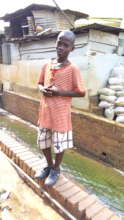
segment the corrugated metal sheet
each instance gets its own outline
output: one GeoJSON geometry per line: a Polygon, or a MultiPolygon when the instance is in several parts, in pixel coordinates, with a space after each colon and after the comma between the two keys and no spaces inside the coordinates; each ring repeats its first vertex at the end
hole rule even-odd
{"type": "MultiPolygon", "coordinates": [[[[36,4],[32,4],[27,7],[23,9],[18,10],[13,13],[7,14],[4,16],[0,18],[0,20],[9,21],[15,19],[16,17],[20,17],[26,15],[30,13],[30,11],[35,10],[45,10],[43,9],[50,11],[56,11],[54,10],[58,11],[58,9],[56,7],[48,5],[36,4]]],[[[66,13],[72,14],[76,16],[76,19],[83,18],[85,18],[89,16],[90,15],[80,12],[75,11],[67,9],[66,10],[62,10],[66,13]]]]}

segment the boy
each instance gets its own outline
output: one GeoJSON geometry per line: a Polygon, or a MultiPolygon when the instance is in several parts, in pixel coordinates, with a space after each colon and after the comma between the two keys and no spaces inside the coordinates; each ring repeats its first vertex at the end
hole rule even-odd
{"type": "Polygon", "coordinates": [[[39,179],[46,178],[44,184],[48,186],[55,184],[59,177],[60,173],[60,165],[62,161],[65,149],[73,147],[72,135],[71,112],[71,103],[72,97],[85,97],[85,91],[82,84],[79,69],[68,60],[68,56],[71,51],[73,51],[74,47],[75,36],[74,33],[68,30],[66,30],[61,32],[58,36],[56,44],[57,58],[52,60],[42,68],[40,78],[38,84],[39,88],[43,95],[42,102],[40,107],[38,125],[39,123],[38,144],[42,150],[47,162],[48,166],[39,172],[35,174],[35,178],[39,179]],[[53,161],[51,153],[51,145],[55,146],[54,147],[55,157],[55,164],[53,161]]]}

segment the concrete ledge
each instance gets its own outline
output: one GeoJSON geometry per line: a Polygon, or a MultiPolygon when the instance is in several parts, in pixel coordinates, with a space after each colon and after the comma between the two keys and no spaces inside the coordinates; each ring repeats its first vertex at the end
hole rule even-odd
{"type": "MultiPolygon", "coordinates": [[[[35,181],[43,188],[75,217],[80,220],[103,220],[121,220],[121,218],[115,214],[101,203],[98,201],[94,195],[91,195],[86,192],[80,187],[78,186],[70,180],[66,178],[62,173],[60,177],[60,178],[56,184],[54,186],[50,187],[45,187],[43,181],[35,181]]],[[[26,147],[21,145],[20,143],[16,141],[12,138],[4,133],[4,134],[0,136],[0,144],[1,150],[17,164],[25,173],[31,177],[33,177],[36,171],[40,169],[46,165],[44,161],[34,154],[26,147]]],[[[41,194],[37,188],[32,184],[30,182],[30,187],[38,194],[41,196],[41,194]]]]}

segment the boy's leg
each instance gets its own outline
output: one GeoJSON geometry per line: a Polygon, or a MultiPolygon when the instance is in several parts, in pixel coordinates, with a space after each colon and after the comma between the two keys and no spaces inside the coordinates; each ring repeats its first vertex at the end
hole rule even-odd
{"type": "Polygon", "coordinates": [[[45,181],[45,185],[50,186],[55,184],[59,178],[60,174],[60,165],[62,161],[64,154],[64,150],[69,148],[73,147],[72,132],[73,131],[68,131],[63,133],[55,132],[54,133],[53,141],[54,147],[54,151],[56,156],[55,159],[55,163],[53,167],[54,168],[51,168],[50,172],[46,180],[45,181]]]}
{"type": "Polygon", "coordinates": [[[58,153],[56,154],[55,159],[54,169],[59,169],[61,163],[64,155],[64,151],[60,153],[58,153]]]}
{"type": "Polygon", "coordinates": [[[34,177],[34,178],[39,179],[45,178],[49,175],[51,168],[53,165],[52,155],[51,151],[51,147],[50,147],[52,142],[51,141],[51,130],[49,129],[43,128],[39,128],[38,134],[37,143],[39,147],[42,151],[45,157],[47,162],[47,166],[40,171],[36,172],[35,176],[34,177]]]}
{"type": "Polygon", "coordinates": [[[46,159],[48,166],[49,167],[53,167],[53,161],[52,157],[51,148],[45,148],[47,149],[42,149],[42,151],[46,159]]]}

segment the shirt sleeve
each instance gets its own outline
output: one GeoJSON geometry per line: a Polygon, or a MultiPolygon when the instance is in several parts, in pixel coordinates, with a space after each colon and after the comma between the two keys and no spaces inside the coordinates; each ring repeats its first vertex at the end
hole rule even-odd
{"type": "Polygon", "coordinates": [[[75,66],[73,66],[73,88],[75,92],[81,93],[85,93],[86,92],[85,88],[85,84],[80,72],[79,68],[75,66]]]}
{"type": "Polygon", "coordinates": [[[40,78],[39,76],[38,84],[44,84],[44,78],[45,74],[46,64],[41,68],[40,78]]]}

